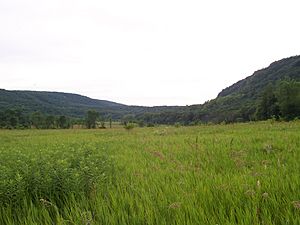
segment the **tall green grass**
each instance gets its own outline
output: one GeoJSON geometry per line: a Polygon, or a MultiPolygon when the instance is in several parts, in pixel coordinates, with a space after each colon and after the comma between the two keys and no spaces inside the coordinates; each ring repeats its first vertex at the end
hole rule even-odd
{"type": "Polygon", "coordinates": [[[291,224],[300,224],[300,122],[286,123],[277,123],[265,122],[257,123],[187,127],[168,127],[136,128],[128,132],[122,129],[92,130],[68,130],[40,131],[36,130],[20,131],[0,131],[0,224],[154,224],[291,224]]]}

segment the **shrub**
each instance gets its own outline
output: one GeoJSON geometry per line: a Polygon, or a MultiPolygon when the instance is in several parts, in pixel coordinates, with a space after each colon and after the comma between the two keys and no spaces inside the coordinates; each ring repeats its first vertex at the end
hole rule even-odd
{"type": "Polygon", "coordinates": [[[124,128],[128,131],[132,130],[135,126],[133,125],[135,124],[130,123],[126,123],[128,124],[124,125],[124,128]]]}

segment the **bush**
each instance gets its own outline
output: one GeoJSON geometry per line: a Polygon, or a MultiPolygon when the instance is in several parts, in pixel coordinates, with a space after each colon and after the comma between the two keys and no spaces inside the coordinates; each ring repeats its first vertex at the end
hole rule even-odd
{"type": "Polygon", "coordinates": [[[128,131],[132,130],[135,126],[133,125],[135,124],[127,123],[128,124],[124,125],[124,128],[128,131]]]}

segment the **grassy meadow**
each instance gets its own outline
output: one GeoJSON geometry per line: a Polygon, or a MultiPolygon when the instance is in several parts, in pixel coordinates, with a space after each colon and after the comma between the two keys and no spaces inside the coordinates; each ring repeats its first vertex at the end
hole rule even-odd
{"type": "Polygon", "coordinates": [[[73,224],[80,225],[107,224],[136,225],[141,224],[161,225],[185,224],[214,225],[245,224],[249,225],[292,224],[300,224],[300,122],[276,123],[270,122],[221,125],[207,125],[188,127],[171,127],[135,128],[127,132],[124,128],[89,130],[78,129],[62,130],[0,130],[0,224],[7,225],[73,224]]]}

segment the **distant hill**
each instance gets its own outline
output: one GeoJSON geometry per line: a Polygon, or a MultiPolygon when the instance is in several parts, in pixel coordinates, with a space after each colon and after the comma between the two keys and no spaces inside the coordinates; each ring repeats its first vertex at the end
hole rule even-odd
{"type": "Polygon", "coordinates": [[[292,78],[290,79],[300,80],[300,56],[295,56],[293,57],[287,58],[274,62],[268,67],[257,71],[252,75],[226,88],[219,93],[218,97],[223,97],[231,95],[235,95],[240,94],[252,99],[257,97],[262,90],[270,83],[275,84],[279,80],[283,79],[287,77],[292,78]]]}
{"type": "Polygon", "coordinates": [[[39,111],[43,113],[56,115],[60,115],[64,114],[69,116],[78,117],[82,117],[87,109],[94,109],[103,112],[108,112],[111,110],[117,110],[121,109],[125,107],[125,105],[113,102],[101,100],[92,99],[81,95],[65,93],[55,92],[26,91],[10,91],[1,89],[0,92],[0,109],[15,108],[20,108],[24,111],[30,113],[35,111],[39,111]]]}
{"type": "Polygon", "coordinates": [[[194,106],[193,109],[200,111],[203,115],[201,120],[218,122],[226,120],[231,121],[237,118],[240,120],[251,120],[256,109],[258,99],[260,98],[263,91],[269,84],[276,85],[277,82],[284,79],[290,78],[300,82],[300,56],[293,56],[295,57],[286,58],[272,63],[266,68],[256,71],[250,76],[224,89],[218,94],[217,98],[206,103],[200,106],[194,106]]]}
{"type": "Polygon", "coordinates": [[[247,121],[253,119],[256,109],[258,100],[266,86],[270,84],[275,84],[279,81],[288,78],[300,81],[300,56],[295,56],[274,62],[268,67],[257,71],[252,75],[222,90],[215,99],[208,101],[202,105],[182,106],[161,106],[151,107],[131,106],[104,100],[97,100],[76,94],[56,92],[26,91],[11,91],[0,89],[0,112],[9,109],[14,109],[19,108],[24,112],[29,114],[36,111],[50,115],[64,115],[72,117],[83,118],[89,109],[93,109],[99,112],[102,116],[114,119],[120,119],[126,115],[136,120],[143,121],[147,123],[159,123],[172,124],[176,122],[187,124],[198,122],[219,122],[226,121],[230,122],[239,121],[247,121]]]}
{"type": "Polygon", "coordinates": [[[103,117],[111,117],[114,119],[120,119],[124,116],[129,114],[138,115],[148,112],[152,112],[152,113],[172,110],[179,107],[169,107],[165,106],[153,107],[129,106],[122,104],[104,100],[99,100],[76,94],[57,92],[33,91],[13,91],[0,89],[0,111],[3,111],[7,109],[22,109],[23,112],[30,113],[38,111],[44,114],[55,115],[63,115],[80,118],[84,117],[87,111],[91,109],[98,111],[103,117]]]}

